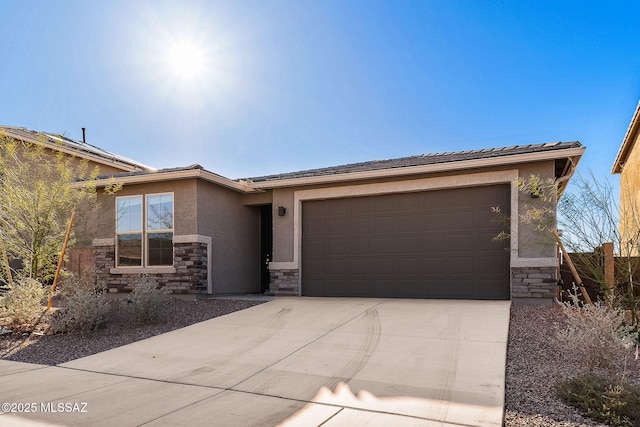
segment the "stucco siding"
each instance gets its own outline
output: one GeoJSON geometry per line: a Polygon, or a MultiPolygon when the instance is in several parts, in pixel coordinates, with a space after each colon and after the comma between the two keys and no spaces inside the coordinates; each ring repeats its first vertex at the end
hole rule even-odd
{"type": "Polygon", "coordinates": [[[145,196],[150,194],[165,193],[174,193],[174,235],[188,235],[197,233],[196,180],[192,179],[155,183],[126,185],[112,196],[106,195],[102,192],[102,189],[98,189],[98,200],[99,206],[97,218],[98,223],[95,238],[115,238],[115,222],[116,214],[115,201],[117,197],[140,195],[145,196]]]}
{"type": "MultiPolygon", "coordinates": [[[[556,245],[552,235],[549,233],[542,234],[534,230],[533,224],[529,224],[525,221],[519,220],[518,239],[518,255],[522,258],[554,258],[556,255],[556,245]]],[[[536,176],[543,182],[554,178],[555,168],[555,163],[552,161],[547,161],[521,165],[519,169],[519,177],[526,181],[532,175],[536,176]]],[[[540,198],[536,199],[523,192],[519,192],[518,207],[519,216],[525,214],[527,210],[534,208],[541,208],[545,206],[545,201],[540,198]]],[[[556,204],[553,201],[551,205],[556,204]]]]}
{"type": "MultiPolygon", "coordinates": [[[[524,268],[547,268],[555,266],[555,247],[550,237],[537,234],[529,224],[520,220],[519,216],[534,204],[542,202],[518,190],[515,181],[519,178],[527,179],[531,175],[539,176],[543,180],[555,177],[555,162],[551,160],[524,164],[452,172],[416,175],[408,179],[390,179],[370,180],[340,185],[320,185],[279,189],[273,189],[274,228],[274,256],[271,264],[272,292],[284,294],[300,294],[301,249],[300,242],[303,234],[301,217],[304,201],[348,197],[368,196],[384,194],[438,190],[490,185],[509,184],[511,189],[510,206],[500,206],[510,224],[511,237],[511,268],[514,274],[524,268]],[[283,218],[276,215],[278,205],[287,208],[287,213],[283,218]]],[[[517,298],[524,294],[538,296],[537,289],[531,290],[525,282],[512,297],[517,298]]],[[[555,283],[555,274],[550,274],[545,283],[555,283]]]]}
{"type": "Polygon", "coordinates": [[[211,237],[212,265],[211,271],[212,277],[212,290],[214,294],[221,294],[245,292],[260,292],[260,277],[259,212],[259,208],[242,204],[242,195],[234,191],[222,188],[211,183],[199,181],[197,187],[197,234],[211,237]]]}
{"type": "Polygon", "coordinates": [[[286,189],[277,189],[273,190],[273,236],[274,240],[273,245],[273,262],[292,262],[294,259],[294,189],[284,188],[286,189]],[[287,210],[284,216],[278,216],[278,207],[283,207],[287,210]]]}
{"type": "Polygon", "coordinates": [[[638,228],[640,228],[640,150],[638,142],[640,138],[640,134],[636,134],[630,151],[622,169],[620,180],[620,230],[624,241],[637,239],[638,228]]]}
{"type": "MultiPolygon", "coordinates": [[[[273,189],[273,197],[274,221],[273,225],[274,233],[274,262],[293,262],[295,258],[294,237],[295,222],[294,213],[296,191],[325,189],[334,194],[326,197],[340,197],[340,190],[348,187],[353,188],[358,186],[371,188],[378,184],[383,184],[397,192],[410,191],[417,191],[411,187],[420,179],[433,180],[433,188],[449,188],[474,184],[475,175],[511,170],[515,169],[513,164],[503,168],[496,167],[465,171],[464,173],[453,171],[449,173],[441,173],[412,176],[411,179],[401,179],[369,180],[360,182],[356,184],[332,185],[321,185],[293,188],[273,189]],[[287,210],[287,214],[283,217],[277,217],[277,206],[284,206],[287,210]],[[438,182],[442,182],[444,187],[439,187],[438,182]]],[[[540,258],[555,257],[555,247],[549,239],[535,234],[529,225],[518,221],[518,229],[514,230],[518,236],[517,251],[517,256],[525,258],[540,258]]],[[[554,161],[546,161],[527,164],[517,165],[517,176],[526,179],[531,175],[538,175],[541,179],[554,178],[554,161]]],[[[518,206],[517,212],[522,213],[532,204],[531,199],[526,199],[524,194],[517,194],[518,206]]],[[[509,206],[501,208],[508,217],[512,213],[509,206]]]]}

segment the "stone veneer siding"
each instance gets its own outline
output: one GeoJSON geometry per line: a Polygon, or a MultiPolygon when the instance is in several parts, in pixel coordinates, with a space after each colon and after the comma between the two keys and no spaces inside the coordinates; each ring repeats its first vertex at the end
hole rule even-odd
{"type": "Polygon", "coordinates": [[[515,267],[511,269],[511,284],[512,288],[511,293],[512,298],[553,298],[556,296],[557,276],[557,269],[554,267],[515,267]]]}
{"type": "Polygon", "coordinates": [[[299,282],[299,270],[295,269],[272,269],[270,272],[270,292],[275,295],[300,295],[299,282]]]}
{"type": "MultiPolygon", "coordinates": [[[[551,299],[556,296],[557,276],[557,269],[553,267],[522,267],[511,269],[511,281],[512,287],[511,298],[530,298],[551,299]]],[[[300,295],[299,282],[299,271],[296,269],[272,269],[270,272],[270,291],[275,295],[300,295]]]]}
{"type": "MultiPolygon", "coordinates": [[[[170,289],[173,294],[188,294],[207,293],[207,245],[203,243],[174,243],[174,254],[173,265],[176,273],[153,273],[160,287],[170,289]]],[[[140,273],[125,274],[111,273],[110,269],[115,267],[115,245],[95,246],[95,253],[96,278],[99,285],[103,285],[111,292],[130,292],[140,277],[140,273]]]]}

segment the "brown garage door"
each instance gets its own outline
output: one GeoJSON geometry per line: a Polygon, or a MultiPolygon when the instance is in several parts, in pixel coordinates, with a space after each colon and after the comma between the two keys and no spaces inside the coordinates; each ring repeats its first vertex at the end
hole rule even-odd
{"type": "Polygon", "coordinates": [[[302,294],[310,296],[417,297],[424,298],[509,299],[509,241],[496,242],[491,239],[503,229],[503,225],[496,222],[490,207],[499,206],[508,212],[510,191],[508,184],[458,189],[310,201],[303,202],[302,277],[302,294]]]}

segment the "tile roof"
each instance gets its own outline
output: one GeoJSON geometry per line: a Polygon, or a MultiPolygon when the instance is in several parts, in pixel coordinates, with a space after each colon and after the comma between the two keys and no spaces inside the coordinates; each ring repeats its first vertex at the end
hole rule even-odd
{"type": "Polygon", "coordinates": [[[197,164],[192,164],[192,165],[181,167],[166,168],[149,170],[141,170],[129,172],[122,172],[114,174],[107,174],[98,176],[97,179],[116,178],[121,178],[137,176],[150,175],[158,175],[171,173],[175,172],[179,172],[195,170],[200,170],[204,171],[208,173],[213,173],[205,170],[201,165],[197,164]]]}
{"type": "Polygon", "coordinates": [[[556,142],[539,144],[521,145],[497,148],[428,154],[385,160],[370,161],[323,168],[248,178],[252,182],[263,182],[290,179],[333,175],[392,169],[463,161],[502,157],[582,147],[580,142],[574,141],[572,142],[556,142]]]}
{"type": "Polygon", "coordinates": [[[37,141],[43,141],[50,145],[61,145],[70,150],[77,152],[80,157],[84,155],[98,156],[108,162],[118,162],[139,170],[153,170],[154,168],[141,163],[127,157],[115,154],[87,143],[73,140],[64,136],[52,133],[34,131],[21,127],[0,125],[0,131],[4,131],[8,136],[19,139],[23,139],[37,141]]]}

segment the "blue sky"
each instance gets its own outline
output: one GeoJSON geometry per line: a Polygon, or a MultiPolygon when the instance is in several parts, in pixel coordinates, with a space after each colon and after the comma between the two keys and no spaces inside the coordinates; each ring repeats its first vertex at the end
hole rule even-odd
{"type": "Polygon", "coordinates": [[[0,0],[0,58],[0,124],[58,133],[80,140],[86,126],[88,142],[156,167],[175,167],[198,163],[216,173],[236,178],[419,154],[579,139],[588,148],[580,170],[592,169],[597,175],[607,176],[640,95],[640,32],[637,25],[640,8],[638,2],[548,1],[377,1],[373,0],[203,1],[34,1],[0,0]],[[195,52],[184,61],[197,61],[190,71],[181,68],[175,48],[195,52]]]}

